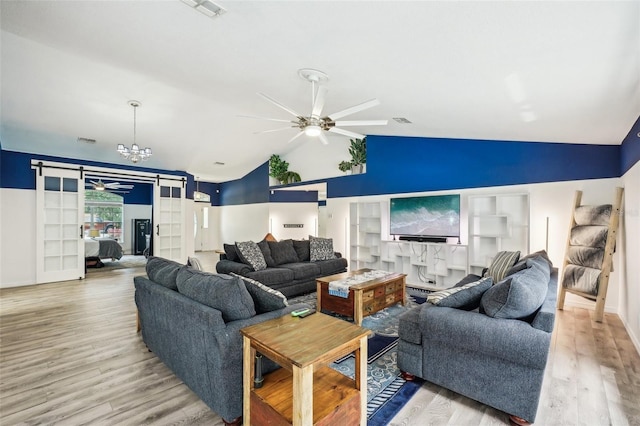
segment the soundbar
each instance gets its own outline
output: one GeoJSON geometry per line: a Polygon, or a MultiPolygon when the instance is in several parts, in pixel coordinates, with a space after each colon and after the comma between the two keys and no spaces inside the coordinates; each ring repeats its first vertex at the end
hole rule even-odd
{"type": "Polygon", "coordinates": [[[399,236],[399,240],[405,241],[424,242],[440,243],[444,243],[448,242],[446,237],[441,237],[421,236],[399,236]]]}

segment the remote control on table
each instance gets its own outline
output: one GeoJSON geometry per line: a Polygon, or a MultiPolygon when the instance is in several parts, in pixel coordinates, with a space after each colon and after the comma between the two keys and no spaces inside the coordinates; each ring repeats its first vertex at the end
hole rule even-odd
{"type": "Polygon", "coordinates": [[[298,318],[304,318],[315,313],[317,311],[314,309],[309,309],[311,310],[306,310],[308,311],[303,313],[299,315],[298,314],[298,318]]]}
{"type": "Polygon", "coordinates": [[[291,316],[298,317],[310,311],[310,309],[308,308],[304,308],[296,310],[295,310],[291,312],[291,316]]]}

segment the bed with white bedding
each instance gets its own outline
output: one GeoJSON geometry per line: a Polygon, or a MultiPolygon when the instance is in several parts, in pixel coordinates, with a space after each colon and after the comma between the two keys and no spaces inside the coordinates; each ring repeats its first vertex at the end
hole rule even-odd
{"type": "Polygon", "coordinates": [[[119,260],[123,255],[123,251],[121,246],[116,240],[109,238],[85,238],[85,258],[91,258],[119,260]]]}

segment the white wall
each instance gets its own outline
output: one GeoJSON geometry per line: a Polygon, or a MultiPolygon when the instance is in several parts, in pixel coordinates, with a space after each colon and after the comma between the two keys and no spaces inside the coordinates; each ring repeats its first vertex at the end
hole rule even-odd
{"type": "Polygon", "coordinates": [[[327,136],[329,140],[329,145],[323,145],[317,138],[308,138],[302,135],[295,143],[295,148],[291,151],[280,156],[289,163],[289,170],[297,172],[300,174],[303,181],[320,180],[345,174],[338,169],[338,165],[341,161],[352,159],[347,149],[350,145],[349,139],[342,136],[333,136],[330,132],[327,136]],[[313,158],[313,162],[308,160],[313,158]]]}
{"type": "Polygon", "coordinates": [[[618,313],[625,325],[627,330],[637,349],[640,353],[640,162],[637,162],[622,178],[625,190],[623,209],[621,216],[621,230],[618,245],[619,256],[624,257],[627,261],[616,271],[611,276],[620,276],[620,296],[618,308],[618,313]]]}
{"type": "MultiPolygon", "coordinates": [[[[574,197],[576,190],[583,190],[583,204],[609,204],[613,202],[615,187],[622,184],[621,178],[547,183],[460,190],[401,194],[408,196],[432,194],[461,193],[461,244],[468,244],[467,199],[469,195],[529,192],[530,204],[530,253],[546,248],[547,218],[549,218],[549,234],[548,253],[555,266],[561,269],[564,259],[574,197]]],[[[327,199],[327,237],[334,238],[334,249],[342,252],[345,257],[349,257],[348,235],[349,203],[359,201],[388,201],[392,195],[327,199]]],[[[614,272],[611,276],[605,308],[606,312],[617,312],[620,299],[620,274],[615,271],[622,271],[622,253],[619,249],[614,256],[614,272]]],[[[593,310],[594,302],[568,293],[565,303],[575,306],[583,306],[593,310]]],[[[384,229],[389,224],[382,224],[384,229]]]]}
{"type": "Polygon", "coordinates": [[[220,243],[219,248],[222,248],[222,243],[232,244],[238,241],[249,241],[247,240],[260,241],[269,231],[269,203],[247,205],[227,206],[220,207],[220,229],[219,227],[220,243]]]}
{"type": "Polygon", "coordinates": [[[124,242],[123,249],[126,255],[133,253],[133,219],[152,219],[152,205],[125,204],[123,210],[124,223],[123,224],[123,236],[124,242]]]}
{"type": "Polygon", "coordinates": [[[316,201],[311,203],[269,203],[269,229],[272,234],[277,240],[290,239],[308,239],[310,235],[317,236],[318,218],[318,206],[316,201]],[[285,228],[283,224],[302,224],[303,228],[285,228]]]}
{"type": "Polygon", "coordinates": [[[35,284],[36,278],[36,192],[32,190],[12,189],[4,188],[0,190],[2,194],[2,202],[0,206],[2,219],[0,244],[2,248],[2,255],[0,259],[0,287],[8,287],[35,284]]]}

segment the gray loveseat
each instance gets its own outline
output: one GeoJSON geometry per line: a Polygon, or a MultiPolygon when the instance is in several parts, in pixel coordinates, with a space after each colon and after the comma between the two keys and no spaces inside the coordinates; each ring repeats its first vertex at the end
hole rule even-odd
{"type": "MultiPolygon", "coordinates": [[[[293,310],[307,306],[302,304],[286,306],[286,299],[281,295],[262,289],[258,285],[238,277],[205,273],[162,258],[150,257],[147,264],[147,277],[141,276],[135,277],[135,302],[137,306],[143,340],[149,349],[215,412],[228,424],[238,424],[242,413],[242,338],[239,330],[244,327],[288,314],[293,310]]],[[[267,372],[278,367],[265,358],[262,369],[267,372]]]]}
{"type": "Polygon", "coordinates": [[[256,244],[264,262],[262,270],[253,259],[249,259],[238,252],[238,245],[224,244],[225,253],[220,256],[221,260],[216,264],[216,272],[227,274],[232,273],[251,278],[281,292],[288,297],[305,294],[315,291],[317,278],[347,271],[347,260],[343,258],[340,253],[334,252],[331,240],[311,237],[310,240],[301,240],[261,241],[256,244]],[[315,260],[313,246],[317,244],[326,244],[325,256],[319,256],[323,260],[315,260]]]}
{"type": "MultiPolygon", "coordinates": [[[[448,307],[426,303],[406,313],[400,318],[397,363],[401,371],[414,375],[512,415],[533,423],[535,419],[554,325],[557,285],[557,269],[553,269],[545,255],[531,255],[518,262],[497,284],[488,283],[470,299],[457,301],[458,307],[448,307]]],[[[480,276],[468,276],[457,287],[479,280],[480,276]]]]}

